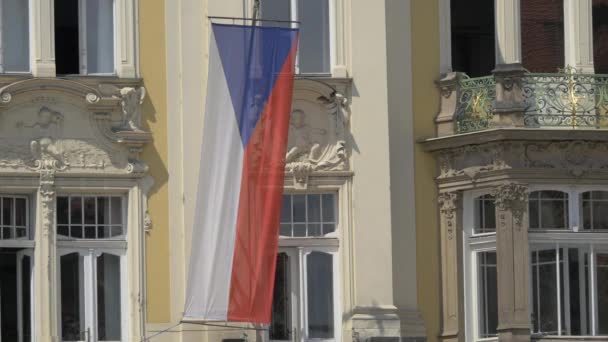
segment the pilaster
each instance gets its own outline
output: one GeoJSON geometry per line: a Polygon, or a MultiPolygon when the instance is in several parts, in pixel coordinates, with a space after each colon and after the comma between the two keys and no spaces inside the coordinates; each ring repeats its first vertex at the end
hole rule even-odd
{"type": "Polygon", "coordinates": [[[504,127],[525,127],[524,114],[526,106],[524,102],[523,91],[523,77],[526,72],[522,65],[518,63],[513,64],[498,64],[493,72],[496,84],[496,95],[494,105],[494,114],[492,117],[492,126],[497,128],[504,127]]]}
{"type": "Polygon", "coordinates": [[[461,323],[461,310],[462,298],[460,288],[460,272],[461,264],[459,255],[460,237],[461,228],[459,223],[462,219],[461,195],[457,192],[440,193],[438,200],[440,209],[441,262],[442,272],[442,318],[441,341],[462,341],[464,336],[460,329],[461,323]]]}
{"type": "Polygon", "coordinates": [[[507,183],[494,189],[493,193],[496,199],[497,233],[497,273],[498,295],[498,329],[500,342],[509,342],[530,341],[529,287],[529,257],[528,234],[528,216],[527,212],[528,200],[528,189],[526,185],[515,183],[507,183]]]}

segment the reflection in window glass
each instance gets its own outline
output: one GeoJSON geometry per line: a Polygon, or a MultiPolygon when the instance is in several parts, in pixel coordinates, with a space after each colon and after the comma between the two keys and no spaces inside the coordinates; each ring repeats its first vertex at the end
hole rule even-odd
{"type": "Polygon", "coordinates": [[[81,341],[83,336],[84,328],[84,318],[80,315],[84,312],[83,307],[84,304],[80,289],[84,285],[79,282],[83,276],[82,258],[76,253],[65,255],[60,257],[61,297],[61,335],[63,341],[81,341]]]}
{"type": "Polygon", "coordinates": [[[292,332],[291,321],[290,285],[290,277],[289,258],[286,253],[279,253],[277,257],[277,262],[275,278],[275,283],[273,296],[272,313],[272,319],[269,333],[270,333],[270,340],[291,340],[291,330],[292,332]]]}
{"type": "Polygon", "coordinates": [[[280,235],[288,237],[304,237],[323,236],[334,232],[336,228],[336,194],[299,194],[297,195],[283,195],[280,230],[280,235]]]}
{"type": "Polygon", "coordinates": [[[532,72],[543,72],[554,73],[565,66],[564,33],[564,0],[525,0],[521,2],[521,22],[522,54],[523,66],[532,72]]]}
{"type": "Polygon", "coordinates": [[[87,74],[113,74],[114,72],[114,0],[95,0],[86,2],[86,27],[87,57],[87,74]]]}
{"type": "Polygon", "coordinates": [[[602,191],[592,191],[590,192],[586,192],[581,195],[582,209],[583,213],[583,229],[588,230],[603,230],[608,229],[608,192],[602,191]]]}
{"type": "Polygon", "coordinates": [[[529,217],[530,229],[568,229],[568,194],[560,191],[536,191],[529,194],[529,217]]]}
{"type": "Polygon", "coordinates": [[[121,338],[121,293],[120,270],[120,257],[103,253],[97,260],[97,319],[98,337],[99,341],[119,341],[121,338]]]}
{"type": "Polygon", "coordinates": [[[299,53],[297,62],[300,73],[330,73],[330,61],[329,20],[329,5],[328,0],[300,0],[298,3],[298,19],[301,21],[300,32],[299,53]]]}
{"type": "Polygon", "coordinates": [[[333,294],[333,255],[320,252],[313,252],[307,256],[307,293],[308,301],[307,305],[308,313],[308,334],[309,338],[334,338],[334,309],[333,305],[334,301],[333,294]]]}
{"type": "Polygon", "coordinates": [[[493,196],[489,195],[486,195],[475,198],[475,218],[474,233],[477,234],[488,233],[492,233],[496,231],[496,227],[495,200],[493,196]]]}
{"type": "Polygon", "coordinates": [[[479,338],[487,338],[497,336],[498,317],[498,312],[497,297],[498,299],[497,285],[496,252],[482,252],[478,253],[478,286],[479,324],[479,338]]]}
{"type": "Polygon", "coordinates": [[[593,32],[593,56],[594,68],[596,73],[608,74],[608,0],[592,0],[592,10],[593,32]]]}
{"type": "Polygon", "coordinates": [[[20,0],[4,0],[1,2],[2,8],[2,16],[1,18],[2,28],[1,32],[2,36],[2,61],[4,72],[26,72],[30,71],[29,40],[29,16],[28,1],[20,0]]]}

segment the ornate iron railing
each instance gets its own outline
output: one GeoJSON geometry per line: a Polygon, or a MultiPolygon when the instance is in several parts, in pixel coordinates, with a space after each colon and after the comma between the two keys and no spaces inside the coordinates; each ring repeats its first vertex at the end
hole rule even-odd
{"type": "MultiPolygon", "coordinates": [[[[524,126],[529,127],[560,127],[565,128],[608,129],[608,75],[583,73],[571,67],[567,67],[556,73],[525,73],[521,79],[521,91],[524,104],[524,126]]],[[[463,133],[491,128],[496,93],[494,76],[475,78],[469,78],[465,76],[458,82],[458,96],[455,119],[457,133],[463,133]]]]}
{"type": "Polygon", "coordinates": [[[494,76],[485,76],[487,77],[473,78],[465,77],[459,81],[459,93],[456,111],[456,129],[458,133],[462,133],[485,129],[489,127],[492,119],[496,89],[494,76]]]}
{"type": "Polygon", "coordinates": [[[525,74],[522,80],[522,90],[526,108],[524,116],[525,125],[531,127],[548,127],[591,128],[608,128],[608,75],[594,74],[584,74],[571,67],[568,67],[555,74],[543,74],[533,73],[525,74]]]}

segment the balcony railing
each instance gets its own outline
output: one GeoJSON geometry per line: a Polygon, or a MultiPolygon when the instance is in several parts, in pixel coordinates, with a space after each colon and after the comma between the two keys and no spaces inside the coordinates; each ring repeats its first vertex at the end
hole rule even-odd
{"type": "Polygon", "coordinates": [[[511,69],[505,72],[497,71],[491,76],[470,78],[464,74],[452,73],[450,77],[439,81],[443,97],[442,110],[437,119],[438,125],[451,124],[450,128],[440,127],[438,135],[458,134],[505,126],[517,127],[577,129],[608,129],[608,75],[583,73],[568,66],[557,73],[530,73],[523,69],[511,69]],[[511,116],[506,120],[500,117],[506,113],[511,116]]]}

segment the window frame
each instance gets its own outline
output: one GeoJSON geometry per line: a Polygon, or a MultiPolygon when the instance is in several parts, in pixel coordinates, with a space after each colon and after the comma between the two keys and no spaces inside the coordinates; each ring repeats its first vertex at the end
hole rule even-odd
{"type": "MultiPolygon", "coordinates": [[[[336,49],[337,51],[336,42],[336,1],[340,0],[327,0],[328,4],[329,28],[328,37],[329,35],[329,68],[328,72],[301,73],[299,67],[300,51],[298,50],[295,61],[295,76],[321,77],[331,77],[334,73],[334,69],[336,66],[336,49]]],[[[306,1],[304,0],[284,0],[286,1],[290,1],[290,20],[295,22],[290,25],[291,28],[298,28],[298,23],[294,23],[299,21],[298,10],[298,5],[300,1],[306,1]]],[[[261,6],[260,11],[263,11],[263,6],[261,6]]]]}
{"type": "Polygon", "coordinates": [[[479,266],[478,261],[478,254],[484,252],[497,252],[496,236],[496,232],[475,233],[475,208],[477,199],[486,195],[491,195],[491,189],[465,191],[463,194],[463,239],[464,263],[463,272],[466,286],[464,291],[465,323],[465,335],[467,341],[483,342],[498,341],[498,336],[494,337],[483,338],[479,337],[480,325],[478,304],[479,304],[480,293],[478,289],[479,280],[478,273],[479,266]]]}
{"type": "MultiPolygon", "coordinates": [[[[597,280],[595,266],[597,251],[608,253],[608,229],[603,232],[582,230],[579,224],[583,222],[582,193],[593,191],[608,191],[608,185],[529,185],[529,191],[561,191],[568,194],[568,225],[567,229],[552,230],[544,229],[529,230],[528,234],[530,253],[537,250],[568,248],[577,248],[586,249],[589,253],[589,269],[594,271],[589,272],[588,284],[593,284],[589,289],[591,299],[587,299],[591,304],[590,310],[592,317],[590,335],[582,335],[576,337],[604,337],[608,335],[595,335],[597,331],[597,296],[592,295],[597,292],[597,280]]],[[[558,335],[542,335],[533,333],[534,327],[531,327],[532,336],[543,337],[566,336],[561,334],[560,324],[562,320],[559,303],[562,297],[558,293],[558,335]]],[[[529,280],[530,313],[533,313],[533,292],[532,263],[530,258],[529,269],[529,280]]],[[[556,271],[558,284],[559,284],[559,266],[556,271]]],[[[559,285],[557,291],[561,291],[559,285]]],[[[557,266],[560,261],[556,261],[557,266]]],[[[556,251],[556,260],[558,255],[556,251]]]]}

